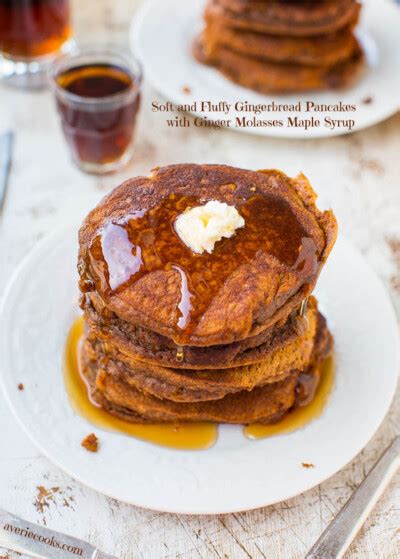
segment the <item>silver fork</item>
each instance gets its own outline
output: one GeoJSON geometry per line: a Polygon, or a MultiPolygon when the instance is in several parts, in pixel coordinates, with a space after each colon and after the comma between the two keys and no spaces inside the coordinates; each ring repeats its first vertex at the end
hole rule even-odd
{"type": "Polygon", "coordinates": [[[397,436],[381,457],[338,514],[326,529],[304,559],[340,559],[344,554],[380,497],[400,465],[400,436],[397,436]]]}

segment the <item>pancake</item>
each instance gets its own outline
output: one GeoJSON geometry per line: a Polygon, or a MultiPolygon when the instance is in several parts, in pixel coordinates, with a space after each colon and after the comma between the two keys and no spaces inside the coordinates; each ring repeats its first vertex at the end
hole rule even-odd
{"type": "Polygon", "coordinates": [[[304,332],[287,341],[283,339],[281,344],[274,348],[262,359],[251,365],[231,367],[226,369],[213,369],[199,370],[172,368],[166,368],[159,365],[145,363],[132,358],[128,355],[120,352],[111,343],[101,343],[92,330],[87,334],[85,342],[85,351],[91,358],[99,363],[106,363],[107,374],[118,376],[128,384],[140,390],[151,394],[156,397],[169,399],[178,402],[188,402],[218,399],[230,393],[253,389],[254,387],[276,382],[289,376],[293,370],[303,370],[309,365],[317,336],[317,323],[319,333],[327,328],[322,316],[318,315],[315,301],[309,308],[305,318],[306,326],[304,332]]]}
{"type": "Polygon", "coordinates": [[[335,33],[320,36],[304,37],[296,37],[265,34],[238,29],[223,25],[218,21],[210,17],[206,21],[206,26],[202,35],[202,45],[206,58],[212,59],[215,49],[218,57],[218,47],[222,46],[240,54],[278,63],[299,64],[309,66],[331,66],[348,59],[358,50],[358,43],[352,32],[353,27],[349,26],[335,33]]]}
{"type": "Polygon", "coordinates": [[[332,212],[320,212],[315,205],[316,196],[304,175],[291,179],[279,171],[254,172],[225,166],[182,164],[154,170],[152,175],[128,180],[103,199],[87,217],[79,232],[80,249],[78,266],[81,290],[86,294],[97,293],[107,309],[119,319],[153,331],[183,346],[207,346],[228,344],[260,334],[286,318],[310,294],[336,238],[337,226],[332,212]],[[234,205],[245,216],[246,226],[237,231],[235,236],[218,242],[212,254],[194,255],[180,240],[173,228],[174,217],[191,206],[202,204],[211,199],[234,205]],[[115,277],[109,271],[121,267],[120,258],[127,257],[140,269],[115,287],[110,286],[115,277]],[[182,318],[189,322],[190,328],[182,327],[182,318]],[[109,261],[104,257],[103,249],[110,255],[109,261]]]}
{"type": "Polygon", "coordinates": [[[235,394],[229,394],[221,399],[201,402],[176,402],[155,397],[128,384],[117,374],[113,374],[99,366],[98,361],[90,359],[87,353],[83,352],[82,361],[82,371],[90,386],[92,399],[113,415],[135,423],[209,421],[225,423],[234,423],[247,424],[257,422],[269,423],[278,420],[295,405],[300,374],[317,375],[321,362],[331,349],[332,340],[325,326],[319,331],[310,364],[305,371],[292,371],[290,375],[282,381],[268,384],[249,390],[243,390],[235,394]]]}
{"type": "Polygon", "coordinates": [[[311,296],[304,319],[299,316],[299,311],[295,310],[284,323],[278,323],[272,328],[255,337],[222,346],[213,346],[205,347],[187,346],[180,348],[167,338],[155,334],[150,331],[135,327],[126,322],[116,318],[102,319],[90,306],[85,306],[85,318],[93,336],[107,347],[107,351],[113,354],[120,353],[123,360],[131,360],[135,365],[138,361],[149,364],[160,365],[164,368],[197,370],[212,369],[227,369],[257,363],[266,359],[274,351],[285,346],[299,352],[303,351],[299,342],[307,336],[312,336],[312,328],[317,316],[317,307],[315,299],[311,296]],[[180,350],[182,354],[178,361],[177,355],[180,350]]]}
{"type": "Polygon", "coordinates": [[[219,20],[222,24],[232,27],[278,35],[307,37],[332,33],[350,25],[354,25],[358,19],[361,5],[353,0],[270,0],[263,2],[251,0],[211,0],[208,4],[204,16],[219,20]]]}
{"type": "Polygon", "coordinates": [[[294,373],[290,378],[280,383],[269,384],[264,387],[257,388],[252,391],[227,396],[219,400],[197,403],[179,403],[159,399],[137,390],[112,375],[107,375],[103,373],[95,378],[96,369],[92,366],[84,365],[84,374],[91,388],[91,397],[100,406],[112,415],[134,423],[149,423],[207,421],[222,423],[233,423],[246,424],[256,422],[274,422],[281,418],[293,405],[295,401],[295,393],[298,373],[294,373]]]}
{"type": "Polygon", "coordinates": [[[310,66],[295,64],[282,64],[259,59],[247,56],[220,45],[216,46],[210,54],[203,45],[203,36],[194,41],[193,54],[198,61],[214,66],[233,82],[248,88],[264,93],[282,93],[344,88],[350,86],[359,76],[364,66],[364,57],[361,48],[357,45],[351,57],[332,66],[310,66]]]}
{"type": "Polygon", "coordinates": [[[310,295],[336,238],[337,226],[332,212],[320,212],[315,205],[316,196],[303,174],[293,180],[276,170],[254,172],[225,166],[184,164],[155,169],[149,177],[139,177],[125,182],[102,200],[86,219],[79,232],[80,252],[78,266],[85,323],[85,335],[81,350],[81,372],[89,387],[91,400],[115,416],[137,423],[208,421],[230,423],[275,422],[306,397],[311,398],[319,377],[320,364],[331,348],[332,338],[315,299],[310,295]],[[217,241],[212,252],[196,253],[186,246],[175,231],[175,219],[188,209],[205,204],[209,200],[218,200],[236,208],[244,221],[234,235],[217,241]]]}
{"type": "Polygon", "coordinates": [[[229,344],[204,347],[188,346],[183,347],[177,345],[170,339],[157,333],[120,319],[114,313],[110,312],[98,296],[91,292],[85,296],[81,304],[85,314],[86,321],[99,340],[107,344],[115,344],[120,350],[138,360],[148,363],[160,364],[165,367],[198,369],[207,368],[225,368],[257,362],[270,350],[296,336],[301,322],[298,318],[299,310],[294,310],[286,321],[279,321],[270,328],[255,336],[229,344]],[[183,355],[177,360],[178,351],[183,355]]]}

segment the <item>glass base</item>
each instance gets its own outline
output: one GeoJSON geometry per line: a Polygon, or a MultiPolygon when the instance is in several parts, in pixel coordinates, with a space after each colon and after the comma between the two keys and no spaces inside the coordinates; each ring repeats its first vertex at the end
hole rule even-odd
{"type": "Polygon", "coordinates": [[[126,151],[122,157],[117,160],[106,163],[99,163],[87,162],[79,160],[73,159],[76,166],[82,171],[89,174],[100,175],[112,174],[113,173],[120,170],[128,164],[131,160],[133,156],[133,149],[129,149],[131,150],[126,151]]]}
{"type": "Polygon", "coordinates": [[[23,89],[41,89],[47,87],[49,83],[48,75],[50,67],[54,61],[60,55],[72,51],[75,45],[74,40],[70,40],[65,43],[60,51],[48,55],[37,59],[16,59],[0,53],[0,80],[7,85],[23,89]]]}

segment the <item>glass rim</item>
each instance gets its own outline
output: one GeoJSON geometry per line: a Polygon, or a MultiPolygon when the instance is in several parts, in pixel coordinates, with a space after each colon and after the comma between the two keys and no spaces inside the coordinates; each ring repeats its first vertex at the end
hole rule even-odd
{"type": "MultiPolygon", "coordinates": [[[[141,62],[132,54],[129,55],[122,50],[115,47],[99,47],[92,45],[74,49],[70,52],[58,57],[51,66],[49,73],[50,84],[55,94],[59,95],[72,103],[77,103],[85,105],[92,105],[102,104],[106,102],[116,102],[136,96],[139,94],[143,78],[143,72],[141,62]],[[86,57],[91,58],[98,58],[97,63],[102,63],[102,58],[113,57],[121,61],[121,68],[126,71],[132,78],[132,85],[126,90],[116,93],[100,97],[86,97],[78,95],[67,90],[58,83],[57,78],[62,72],[74,67],[74,63],[86,57]],[[135,84],[138,88],[133,88],[135,84]],[[131,67],[134,64],[136,68],[131,67]]],[[[108,63],[103,60],[104,65],[108,63]]]]}

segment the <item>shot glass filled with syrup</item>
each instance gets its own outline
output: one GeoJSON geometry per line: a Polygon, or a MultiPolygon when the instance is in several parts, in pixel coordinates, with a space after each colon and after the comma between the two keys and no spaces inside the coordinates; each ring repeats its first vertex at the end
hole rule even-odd
{"type": "Polygon", "coordinates": [[[133,149],[134,135],[139,107],[142,75],[139,63],[133,58],[111,51],[94,50],[66,55],[55,64],[52,73],[52,82],[55,91],[57,107],[61,118],[62,128],[74,161],[80,169],[86,172],[100,174],[116,171],[130,159],[133,149]]]}
{"type": "Polygon", "coordinates": [[[0,0],[0,76],[11,84],[20,87],[40,87],[47,84],[47,72],[52,60],[62,52],[68,49],[71,33],[70,0],[0,0]]]}

